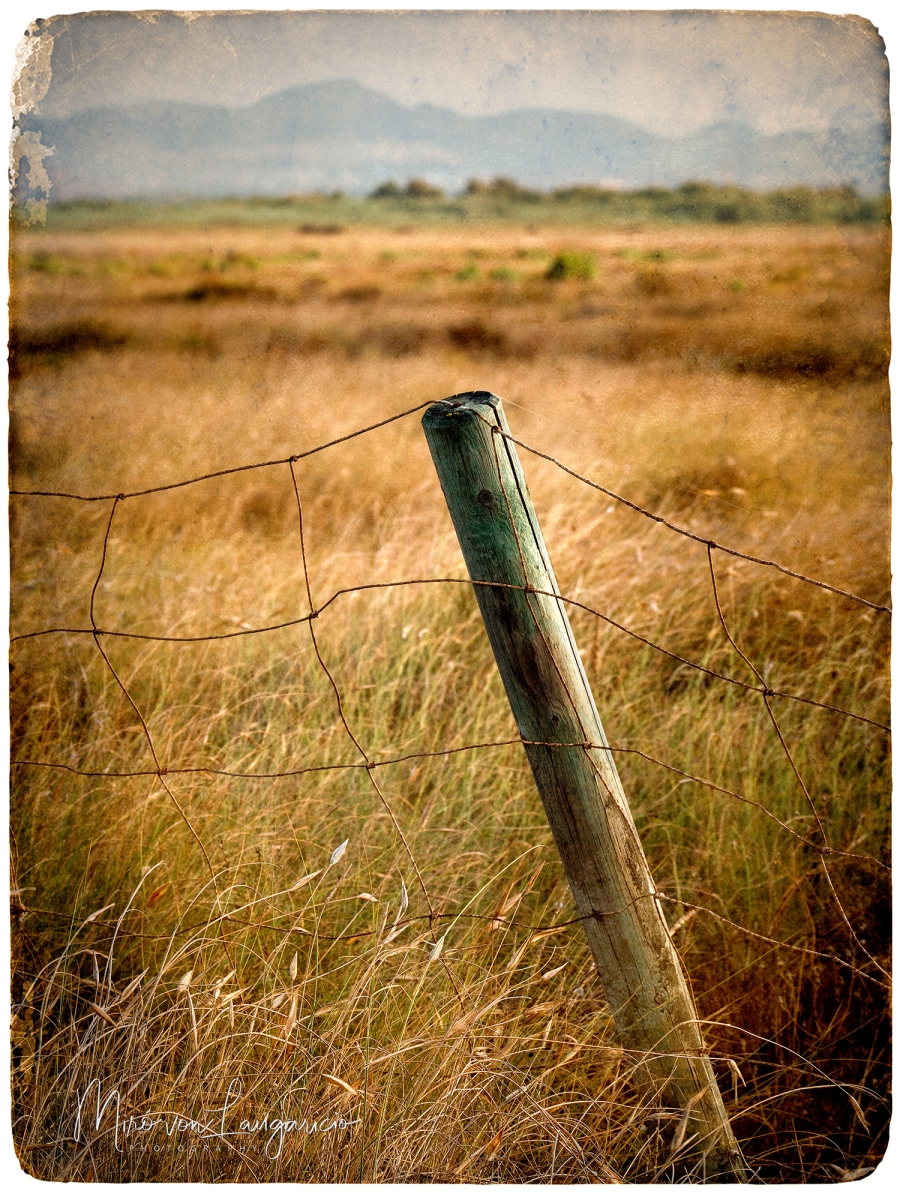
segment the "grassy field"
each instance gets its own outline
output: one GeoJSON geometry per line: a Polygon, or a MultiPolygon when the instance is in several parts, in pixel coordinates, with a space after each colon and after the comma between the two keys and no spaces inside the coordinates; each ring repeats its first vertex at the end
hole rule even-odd
{"type": "MultiPolygon", "coordinates": [[[[293,463],[284,462],[119,502],[12,497],[12,634],[91,627],[130,633],[220,641],[160,642],[64,631],[12,642],[12,759],[12,782],[14,905],[14,1131],[21,1162],[35,1176],[62,1180],[300,1180],[326,1182],[633,1182],[673,1178],[671,1146],[679,1116],[639,1090],[615,1034],[522,751],[516,736],[469,585],[366,586],[465,573],[416,414],[293,463]],[[229,1140],[178,1127],[178,1114],[214,1130],[247,1128],[229,1140]]],[[[104,226],[97,214],[82,228],[17,229],[13,238],[11,487],[110,496],[300,453],[427,401],[482,387],[503,396],[514,434],[607,487],[701,535],[888,604],[887,237],[883,226],[467,224],[165,223],[104,226]]],[[[888,616],[770,569],[716,553],[720,599],[733,637],[774,688],[855,712],[877,724],[785,699],[771,700],[784,747],[759,696],[684,666],[575,606],[570,617],[658,888],[691,982],[736,1135],[762,1181],[835,1182],[875,1167],[885,1149],[889,1111],[889,893],[888,616]],[[800,779],[838,856],[816,853],[818,826],[800,779]]],[[[694,663],[752,681],[716,615],[705,550],[523,451],[523,463],[563,593],[694,663]]]]}

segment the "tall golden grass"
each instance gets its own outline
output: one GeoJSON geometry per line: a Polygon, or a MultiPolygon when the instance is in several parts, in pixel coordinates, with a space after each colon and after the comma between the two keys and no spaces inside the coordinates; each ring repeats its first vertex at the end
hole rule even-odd
{"type": "MultiPolygon", "coordinates": [[[[111,503],[13,495],[13,633],[90,627],[91,591],[97,628],[161,636],[238,635],[183,644],[103,637],[67,632],[13,642],[12,745],[13,766],[14,960],[14,1133],[22,1167],[44,1179],[373,1182],[631,1182],[679,1178],[678,1115],[634,1086],[635,1061],[620,1051],[467,584],[387,583],[465,574],[416,415],[294,463],[315,621],[252,634],[308,615],[297,500],[286,463],[137,498],[111,503]]],[[[486,228],[309,233],[277,228],[15,234],[12,488],[113,495],[304,451],[410,407],[473,387],[502,394],[516,434],[591,478],[701,534],[885,604],[888,512],[885,245],[881,232],[814,228],[577,230],[486,228]],[[594,279],[548,280],[548,267],[564,249],[593,257],[594,279]]],[[[884,729],[786,699],[771,701],[794,771],[759,697],[686,667],[576,607],[570,616],[659,890],[690,979],[737,1135],[760,1180],[817,1182],[857,1177],[880,1162],[887,1131],[889,890],[885,870],[890,776],[884,729]],[[838,854],[822,859],[798,773],[838,854]]],[[[696,664],[750,680],[716,615],[705,551],[526,453],[523,462],[563,593],[696,664]]],[[[717,584],[731,635],[774,687],[887,722],[887,616],[752,563],[716,554],[717,584]]]]}

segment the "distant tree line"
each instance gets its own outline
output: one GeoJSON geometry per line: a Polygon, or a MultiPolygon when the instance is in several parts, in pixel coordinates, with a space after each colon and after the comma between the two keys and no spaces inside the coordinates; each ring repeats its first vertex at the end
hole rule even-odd
{"type": "Polygon", "coordinates": [[[410,179],[402,188],[394,179],[384,182],[370,193],[368,199],[406,207],[431,207],[452,203],[456,212],[462,203],[466,212],[482,210],[498,215],[522,207],[584,208],[611,215],[640,215],[678,220],[723,223],[866,223],[886,221],[889,215],[889,197],[862,197],[852,185],[824,188],[801,185],[761,192],[734,186],[691,181],[672,189],[654,186],[626,191],[582,183],[545,191],[521,186],[511,178],[499,176],[488,182],[472,178],[456,197],[447,196],[442,189],[419,178],[410,179]]]}
{"type": "MultiPolygon", "coordinates": [[[[302,232],[333,233],[352,223],[406,223],[412,215],[421,222],[476,221],[511,223],[610,224],[649,221],[733,224],[887,224],[890,216],[889,196],[864,197],[851,185],[823,189],[801,186],[764,191],[700,182],[688,182],[674,188],[652,187],[624,190],[581,183],[542,192],[501,176],[487,182],[472,178],[455,196],[420,178],[409,179],[404,186],[390,179],[362,198],[337,191],[301,194],[113,200],[87,198],[49,202],[47,224],[55,228],[124,226],[149,221],[187,225],[220,221],[244,223],[294,222],[302,232]]],[[[21,204],[11,209],[13,226],[27,226],[33,222],[21,204]]]]}

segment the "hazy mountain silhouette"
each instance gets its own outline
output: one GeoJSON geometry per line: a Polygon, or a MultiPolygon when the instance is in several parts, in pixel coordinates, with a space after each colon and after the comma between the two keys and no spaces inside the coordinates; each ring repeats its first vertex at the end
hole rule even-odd
{"type": "Polygon", "coordinates": [[[547,109],[522,110],[474,118],[430,105],[407,107],[353,81],[333,81],[290,89],[240,109],[164,101],[88,109],[63,118],[32,113],[20,120],[20,128],[41,131],[43,144],[55,149],[44,161],[52,183],[51,199],[204,196],[280,195],[318,190],[364,193],[388,178],[422,177],[448,190],[459,190],[470,177],[509,176],[526,186],[544,189],[579,182],[622,187],[673,186],[692,179],[764,189],[803,183],[818,187],[851,183],[865,195],[887,191],[887,130],[880,124],[813,132],[795,131],[769,137],[740,122],[723,121],[682,137],[668,139],[614,116],[547,109]]]}

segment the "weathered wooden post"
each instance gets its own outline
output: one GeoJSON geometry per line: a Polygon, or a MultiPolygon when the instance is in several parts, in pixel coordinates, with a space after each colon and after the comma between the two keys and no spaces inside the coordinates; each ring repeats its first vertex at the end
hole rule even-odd
{"type": "Polygon", "coordinates": [[[424,415],[423,426],[467,566],[476,595],[505,688],[623,1047],[640,1052],[644,1077],[659,1089],[666,1103],[688,1116],[679,1159],[694,1159],[693,1179],[746,1182],[745,1163],[732,1133],[680,962],[670,937],[617,770],[606,740],[562,602],[545,593],[560,594],[513,442],[501,435],[509,430],[499,398],[488,392],[469,392],[435,404],[424,415]]]}

